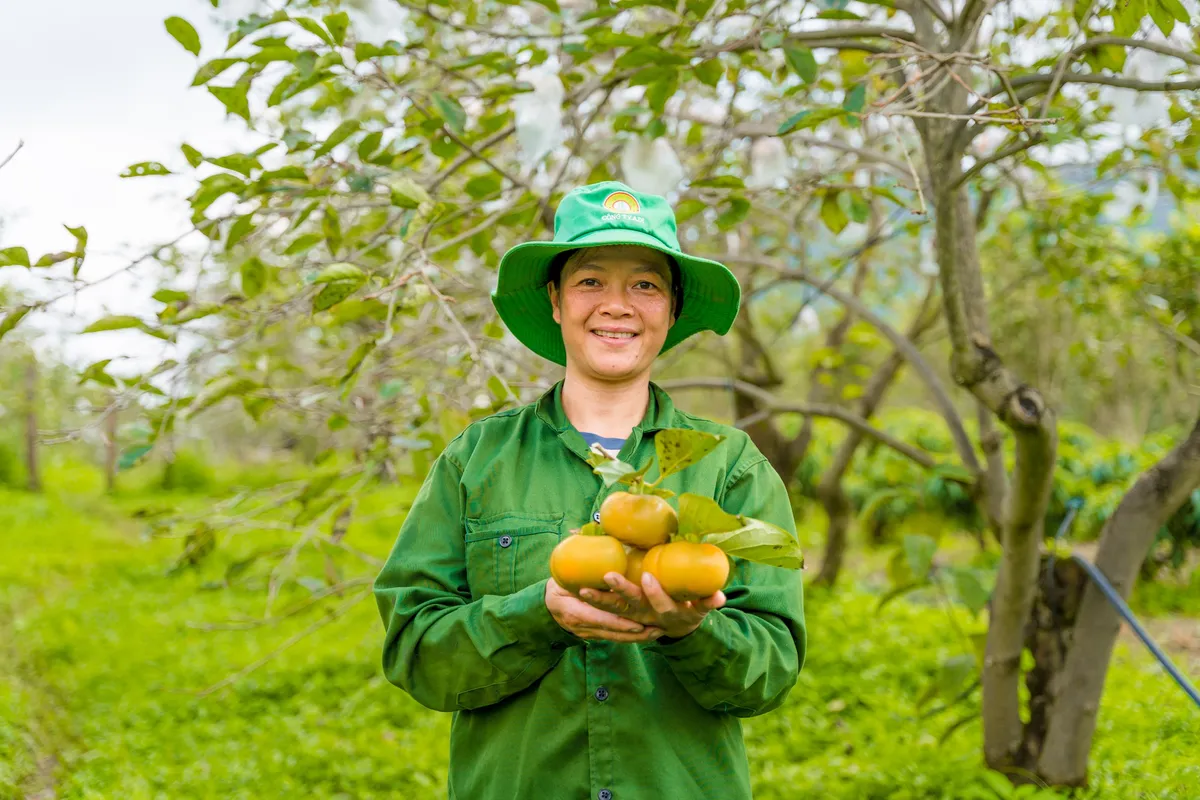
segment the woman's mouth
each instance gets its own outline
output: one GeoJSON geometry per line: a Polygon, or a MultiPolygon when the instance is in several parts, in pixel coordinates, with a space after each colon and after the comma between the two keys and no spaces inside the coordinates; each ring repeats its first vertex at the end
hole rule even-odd
{"type": "Polygon", "coordinates": [[[592,333],[607,340],[614,341],[621,341],[635,338],[638,334],[633,332],[625,331],[615,331],[593,330],[592,333]]]}

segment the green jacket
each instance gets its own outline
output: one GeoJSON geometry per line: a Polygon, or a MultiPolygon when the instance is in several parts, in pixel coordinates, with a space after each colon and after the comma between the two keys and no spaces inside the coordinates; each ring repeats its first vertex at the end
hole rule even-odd
{"type": "MultiPolygon", "coordinates": [[[[448,796],[460,800],[689,800],[750,798],[750,781],[740,719],[765,713],[782,704],[804,663],[806,642],[800,573],[736,560],[722,607],[689,636],[639,645],[581,640],[555,623],[543,601],[550,553],[561,538],[593,517],[609,491],[586,462],[587,446],[561,409],[561,382],[535,403],[476,421],[449,444],[432,466],[373,589],[386,627],[382,664],[387,678],[430,709],[453,712],[448,796]]],[[[789,499],[778,475],[743,432],[677,411],[666,393],[652,384],[647,415],[626,441],[619,458],[639,466],[654,455],[653,432],[668,427],[693,428],[729,437],[702,462],[664,480],[664,488],[713,496],[726,510],[764,519],[795,533],[789,499]]]]}

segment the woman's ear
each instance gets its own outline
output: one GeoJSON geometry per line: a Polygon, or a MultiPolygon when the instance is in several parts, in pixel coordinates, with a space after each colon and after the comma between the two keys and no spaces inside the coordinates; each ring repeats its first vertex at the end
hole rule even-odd
{"type": "Polygon", "coordinates": [[[547,288],[552,308],[552,315],[555,322],[561,325],[561,316],[559,304],[560,295],[557,286],[552,282],[547,284],[547,288]]]}

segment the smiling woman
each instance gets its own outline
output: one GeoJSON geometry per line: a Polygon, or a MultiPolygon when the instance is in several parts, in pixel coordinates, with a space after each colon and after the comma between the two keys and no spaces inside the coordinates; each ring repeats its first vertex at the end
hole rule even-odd
{"type": "MultiPolygon", "coordinates": [[[[727,333],[739,310],[740,288],[725,266],[680,252],[673,212],[665,200],[612,182],[580,187],[564,197],[556,213],[554,241],[520,243],[502,258],[493,304],[515,337],[536,353],[566,367],[564,378],[536,402],[476,421],[446,447],[433,466],[374,587],[386,631],[383,660],[386,677],[427,707],[452,712],[450,798],[571,797],[624,800],[750,797],[749,768],[739,720],[776,709],[789,693],[804,662],[807,644],[799,573],[740,559],[731,564],[715,546],[714,581],[679,584],[691,599],[674,599],[647,569],[635,585],[621,572],[644,556],[607,536],[572,536],[587,521],[618,533],[620,492],[593,471],[591,445],[597,442],[630,464],[649,464],[672,428],[712,434],[715,450],[685,470],[660,472],[662,489],[712,498],[728,513],[764,520],[795,535],[795,524],[783,482],[744,432],[681,412],[650,378],[655,357],[702,329],[727,333]]],[[[677,514],[662,497],[638,494],[633,500],[656,503],[660,523],[673,523],[677,514]]],[[[626,539],[648,547],[674,534],[674,524],[663,524],[658,536],[626,539]]]]}

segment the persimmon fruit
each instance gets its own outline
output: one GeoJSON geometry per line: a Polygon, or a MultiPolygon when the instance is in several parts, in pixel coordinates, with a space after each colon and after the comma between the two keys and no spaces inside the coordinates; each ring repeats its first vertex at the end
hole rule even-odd
{"type": "Polygon", "coordinates": [[[599,524],[605,533],[629,545],[645,550],[667,542],[672,534],[678,530],[678,517],[673,507],[663,498],[649,494],[633,494],[626,492],[614,492],[601,503],[599,524]]]}
{"type": "Polygon", "coordinates": [[[609,535],[588,535],[574,534],[562,540],[552,552],[550,559],[550,571],[556,582],[564,588],[576,593],[583,588],[602,590],[610,589],[603,578],[609,572],[625,573],[628,558],[621,542],[609,535]]]}
{"type": "Polygon", "coordinates": [[[638,548],[626,546],[627,564],[624,573],[624,577],[636,586],[641,587],[641,579],[643,572],[643,563],[648,551],[638,548]]]}
{"type": "Polygon", "coordinates": [[[642,570],[654,575],[666,593],[676,601],[693,600],[709,597],[724,587],[728,581],[730,568],[729,560],[724,551],[712,544],[683,541],[676,541],[650,548],[643,560],[642,570]]]}

